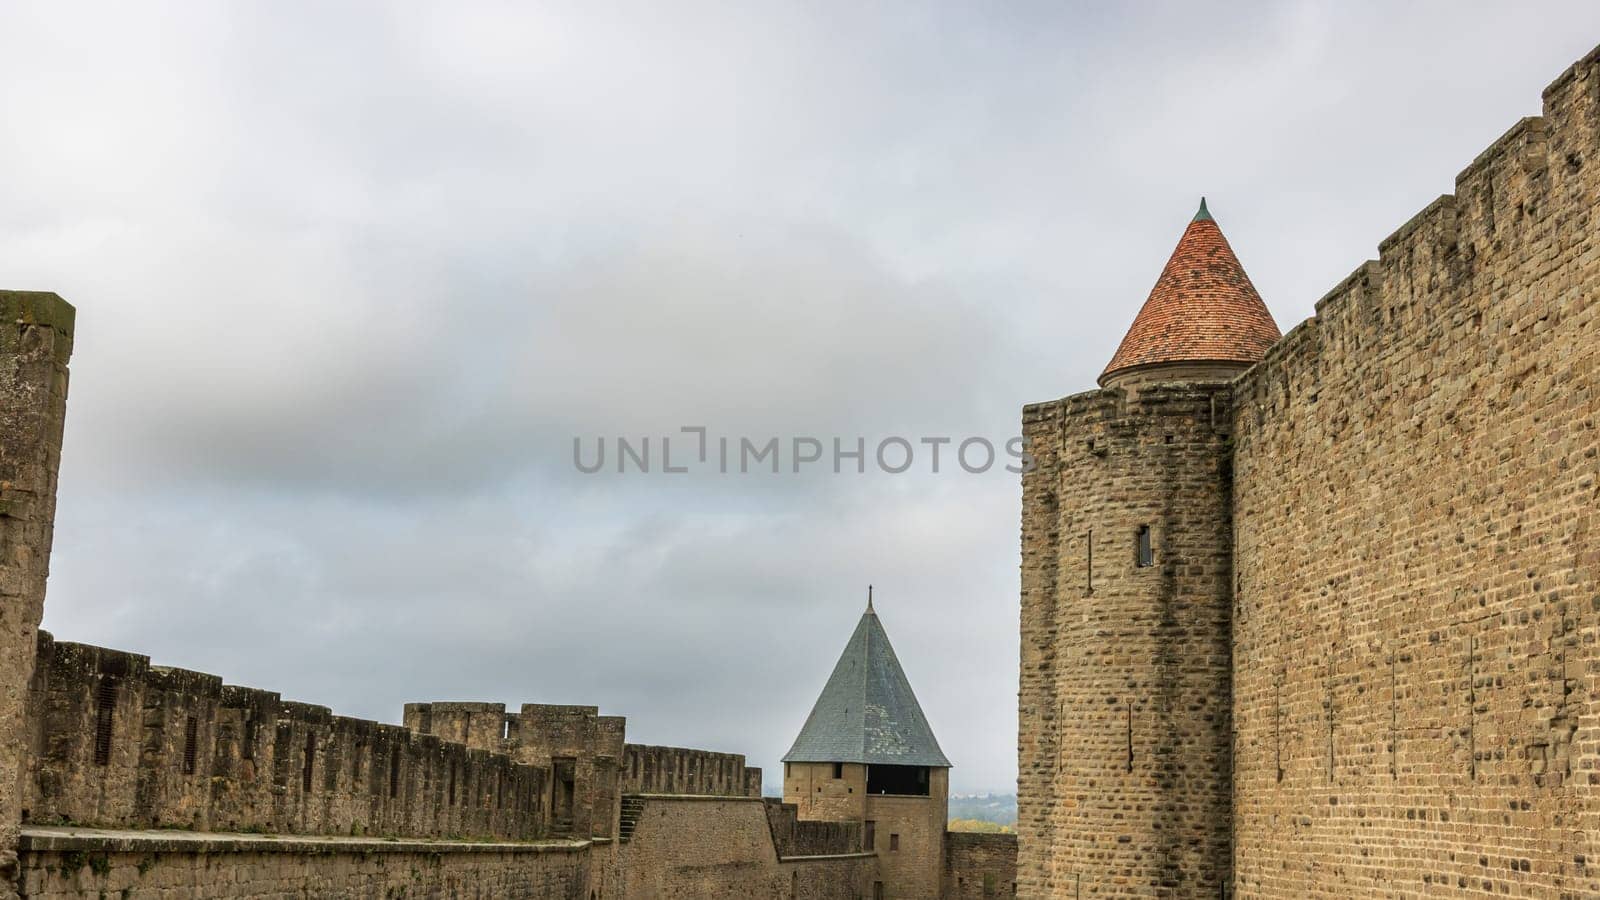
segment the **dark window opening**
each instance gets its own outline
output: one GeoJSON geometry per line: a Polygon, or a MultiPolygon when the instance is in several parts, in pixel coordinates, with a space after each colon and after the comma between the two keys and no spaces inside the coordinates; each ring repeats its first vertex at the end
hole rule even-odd
{"type": "Polygon", "coordinates": [[[316,748],[316,732],[309,732],[306,737],[302,776],[303,791],[309,793],[313,788],[313,779],[316,748]]]}
{"type": "Polygon", "coordinates": [[[1126,754],[1126,768],[1127,772],[1132,773],[1134,768],[1134,744],[1132,718],[1132,708],[1131,701],[1128,701],[1126,709],[1127,713],[1126,754]]]}
{"type": "Polygon", "coordinates": [[[866,820],[864,823],[864,851],[876,851],[875,832],[875,820],[866,820]]]}
{"type": "Polygon", "coordinates": [[[401,761],[400,750],[397,748],[392,751],[390,760],[389,783],[389,796],[392,798],[397,797],[399,792],[401,761]]]}
{"type": "Polygon", "coordinates": [[[833,763],[833,773],[832,777],[835,779],[842,779],[843,775],[843,763],[833,763]]]}
{"type": "Polygon", "coordinates": [[[257,740],[258,724],[253,714],[247,714],[244,720],[243,735],[241,749],[241,759],[253,760],[255,756],[255,745],[257,740]]]}
{"type": "Polygon", "coordinates": [[[197,730],[198,724],[196,716],[188,716],[186,720],[182,770],[184,775],[191,775],[195,773],[196,767],[197,745],[197,730]]]}
{"type": "Polygon", "coordinates": [[[890,843],[889,848],[891,852],[898,851],[899,849],[899,835],[896,833],[891,833],[890,838],[890,843]]]}
{"type": "Polygon", "coordinates": [[[1148,567],[1153,565],[1153,550],[1150,526],[1141,524],[1138,529],[1136,537],[1136,566],[1141,567],[1148,567]]]}
{"type": "Polygon", "coordinates": [[[575,778],[576,760],[572,758],[554,758],[552,762],[552,816],[558,827],[570,828],[572,823],[575,792],[575,778]]]}
{"type": "Polygon", "coordinates": [[[873,900],[885,900],[884,884],[880,881],[875,881],[873,884],[873,900]]]}
{"type": "Polygon", "coordinates": [[[115,707],[117,700],[117,683],[111,679],[103,679],[97,684],[95,696],[96,718],[94,750],[94,761],[97,766],[109,766],[113,736],[115,707]]]}
{"type": "Polygon", "coordinates": [[[891,794],[921,796],[929,796],[929,768],[924,766],[870,765],[867,772],[867,793],[872,794],[891,794]]]}
{"type": "Polygon", "coordinates": [[[1086,533],[1086,578],[1085,585],[1086,593],[1092,594],[1094,589],[1093,580],[1093,530],[1089,529],[1086,533]]]}

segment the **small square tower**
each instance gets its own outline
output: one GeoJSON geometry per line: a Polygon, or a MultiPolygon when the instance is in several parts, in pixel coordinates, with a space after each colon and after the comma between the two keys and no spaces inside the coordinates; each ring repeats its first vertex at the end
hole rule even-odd
{"type": "Polygon", "coordinates": [[[944,835],[948,812],[948,759],[943,754],[872,605],[869,588],[868,605],[795,742],[784,758],[784,802],[796,805],[800,819],[863,822],[863,850],[879,854],[878,881],[869,897],[938,898],[944,866],[944,835]]]}

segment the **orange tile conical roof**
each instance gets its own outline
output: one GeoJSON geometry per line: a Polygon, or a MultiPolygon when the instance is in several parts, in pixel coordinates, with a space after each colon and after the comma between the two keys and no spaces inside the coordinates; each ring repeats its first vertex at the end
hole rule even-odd
{"type": "Polygon", "coordinates": [[[1137,368],[1166,364],[1213,363],[1251,365],[1263,358],[1266,351],[1282,334],[1202,199],[1199,211],[1189,224],[1140,312],[1099,380],[1103,387],[1111,376],[1137,368]]]}

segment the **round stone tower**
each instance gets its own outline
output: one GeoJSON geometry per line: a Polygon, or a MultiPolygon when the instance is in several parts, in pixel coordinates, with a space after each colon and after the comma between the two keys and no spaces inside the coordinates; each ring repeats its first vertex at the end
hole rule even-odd
{"type": "Polygon", "coordinates": [[[1028,897],[1227,897],[1231,879],[1231,492],[1228,379],[1257,362],[1280,333],[1203,202],[1101,380],[1103,389],[1025,408],[1024,433],[1037,466],[1024,476],[1022,590],[1022,666],[1019,696],[1019,894],[1028,897]]]}

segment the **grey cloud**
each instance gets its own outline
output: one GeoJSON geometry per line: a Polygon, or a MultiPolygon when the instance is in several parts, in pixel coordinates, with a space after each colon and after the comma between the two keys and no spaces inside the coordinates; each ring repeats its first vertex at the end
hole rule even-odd
{"type": "Polygon", "coordinates": [[[47,627],[359,714],[394,719],[406,699],[590,701],[628,717],[635,738],[742,750],[770,768],[800,724],[874,581],[889,631],[965,788],[1003,788],[1014,775],[1017,482],[1008,476],[587,477],[570,470],[571,436],[658,434],[688,423],[755,435],[1014,434],[1020,405],[1090,387],[1203,193],[1285,329],[1518,116],[1537,113],[1539,89],[1592,44],[1600,13],[1592,4],[1548,3],[1543,15],[1492,3],[972,6],[968,4],[386,7],[329,4],[7,5],[0,22],[0,286],[58,290],[81,310],[47,627]]]}

